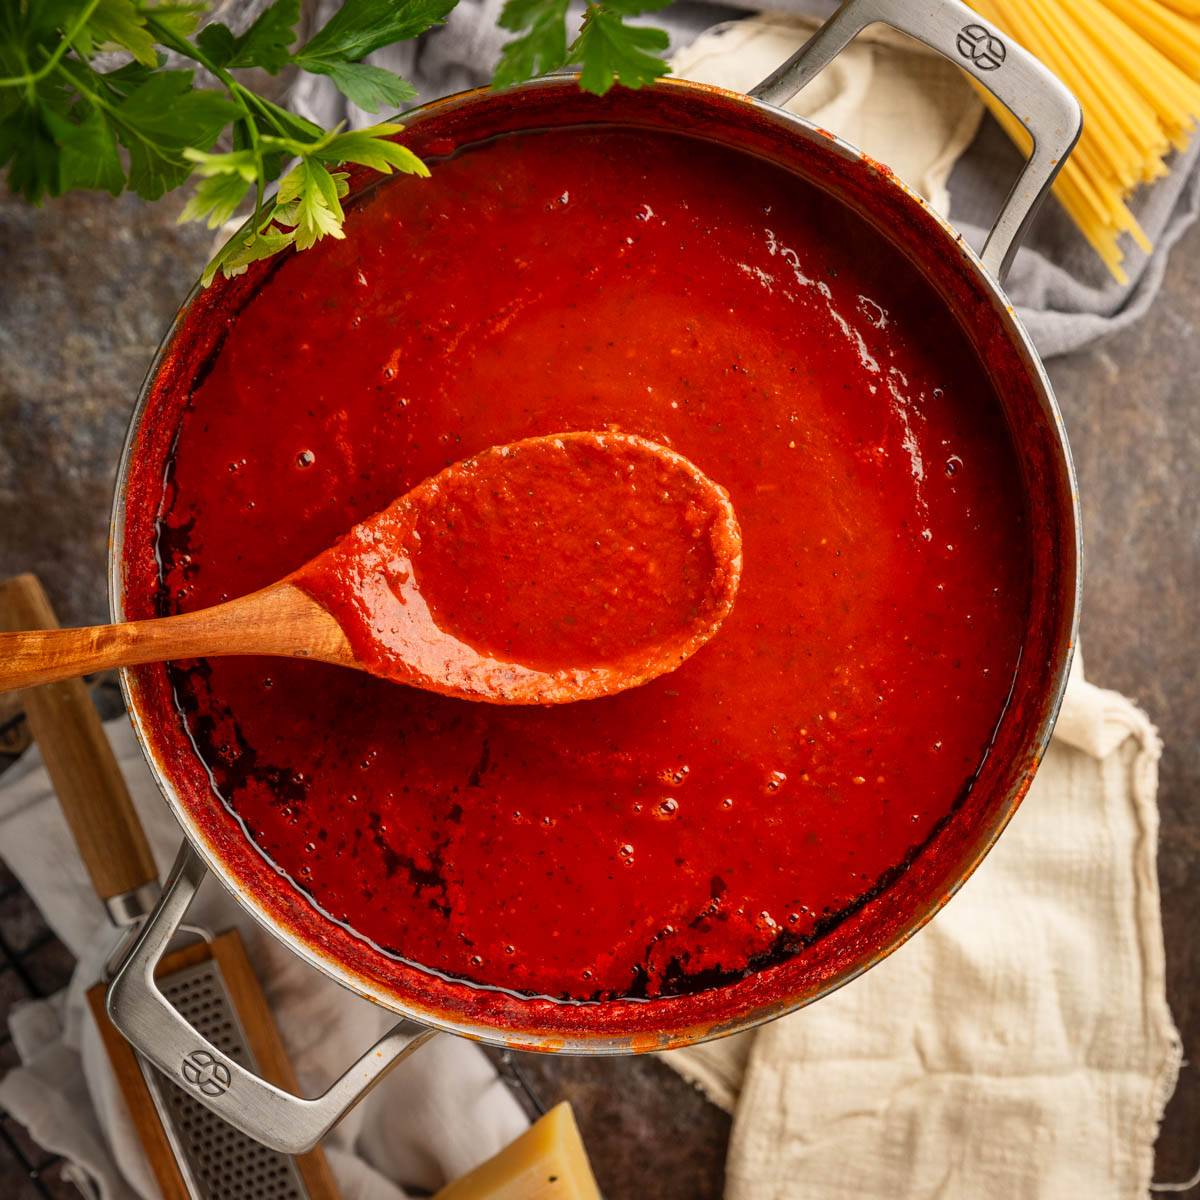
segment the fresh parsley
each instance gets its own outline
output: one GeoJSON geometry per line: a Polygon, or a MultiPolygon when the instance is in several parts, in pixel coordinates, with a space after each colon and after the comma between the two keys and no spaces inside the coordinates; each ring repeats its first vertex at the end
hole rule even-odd
{"type": "MultiPolygon", "coordinates": [[[[362,60],[377,49],[421,34],[444,21],[458,0],[346,0],[323,28],[297,46],[301,0],[275,0],[239,35],[218,21],[199,27],[208,5],[187,0],[0,0],[0,160],[10,188],[33,203],[74,189],[127,190],[153,201],[193,177],[198,181],[180,220],[203,220],[216,229],[253,199],[253,217],[206,268],[205,283],[218,273],[235,274],[291,245],[302,251],[324,237],[342,238],[347,164],[427,176],[426,164],[395,139],[404,126],[388,121],[359,131],[325,130],[279,106],[249,87],[235,72],[255,68],[273,74],[292,68],[326,76],[356,105],[371,113],[398,108],[416,95],[408,80],[362,60]],[[128,57],[123,66],[105,70],[100,56],[116,50],[128,57]],[[273,199],[265,193],[278,180],[273,199]]],[[[598,0],[588,5],[573,39],[568,29],[568,0],[506,0],[499,25],[516,35],[504,46],[493,84],[501,88],[572,63],[580,67],[580,86],[601,95],[616,83],[637,89],[665,73],[666,33],[629,20],[665,6],[670,0],[598,0]]]]}
{"type": "Polygon", "coordinates": [[[631,25],[626,19],[666,7],[672,0],[605,0],[587,5],[578,35],[568,44],[567,24],[569,0],[506,0],[499,21],[501,27],[521,35],[505,44],[493,84],[501,87],[572,64],[581,66],[580,86],[601,96],[616,83],[635,89],[652,82],[669,70],[660,53],[668,46],[668,35],[660,29],[631,25]]]}
{"type": "MultiPolygon", "coordinates": [[[[303,251],[325,236],[343,238],[344,213],[339,201],[346,193],[346,174],[328,168],[345,163],[361,164],[387,175],[394,171],[428,177],[429,169],[411,150],[391,139],[404,128],[398,123],[383,123],[358,131],[333,130],[310,142],[266,134],[259,136],[259,150],[300,160],[282,179],[273,200],[259,204],[255,219],[220,251],[206,269],[203,280],[207,285],[219,270],[231,275],[291,244],[303,251]]],[[[256,179],[257,164],[252,152],[243,149],[217,155],[189,148],[185,154],[204,178],[180,219],[207,219],[211,227],[219,226],[238,208],[256,179]]]]}

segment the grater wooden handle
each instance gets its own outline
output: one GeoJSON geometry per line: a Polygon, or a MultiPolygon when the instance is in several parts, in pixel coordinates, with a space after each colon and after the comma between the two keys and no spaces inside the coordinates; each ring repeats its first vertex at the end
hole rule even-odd
{"type": "MultiPolygon", "coordinates": [[[[96,891],[119,925],[144,912],[157,892],[158,872],[127,788],[85,685],[78,678],[28,689],[23,696],[26,714],[72,833],[96,891]]],[[[0,630],[56,629],[59,624],[39,580],[30,573],[0,582],[0,630]]]]}

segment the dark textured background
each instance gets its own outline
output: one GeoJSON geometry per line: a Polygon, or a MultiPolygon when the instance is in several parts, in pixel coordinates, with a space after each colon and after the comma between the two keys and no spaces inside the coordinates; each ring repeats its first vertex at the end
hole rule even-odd
{"type": "MultiPolygon", "coordinates": [[[[1177,247],[1156,309],[1138,328],[1051,367],[1077,458],[1085,515],[1086,564],[1083,648],[1090,677],[1136,698],[1151,713],[1166,741],[1161,780],[1162,831],[1160,864],[1171,1002],[1189,1058],[1200,1052],[1200,940],[1194,929],[1200,890],[1200,622],[1200,485],[1200,227],[1177,247]]],[[[158,340],[203,263],[209,236],[202,228],[176,226],[172,199],[150,208],[128,198],[71,196],[37,211],[0,199],[0,577],[31,569],[43,578],[64,624],[103,620],[105,536],[112,478],[130,407],[158,340]]],[[[653,1060],[576,1060],[515,1056],[523,1077],[544,1103],[572,1099],[608,1200],[701,1200],[719,1196],[729,1120],[653,1060]]],[[[31,992],[48,993],[66,982],[71,964],[10,878],[0,871],[0,1022],[12,1001],[31,992]]],[[[1200,1087],[1194,1069],[1185,1068],[1159,1140],[1158,1178],[1184,1179],[1200,1158],[1200,1087]]],[[[32,1180],[27,1171],[45,1160],[11,1121],[0,1121],[0,1197],[75,1195],[52,1161],[32,1180]]],[[[0,1035],[0,1071],[12,1063],[12,1045],[0,1035]]]]}

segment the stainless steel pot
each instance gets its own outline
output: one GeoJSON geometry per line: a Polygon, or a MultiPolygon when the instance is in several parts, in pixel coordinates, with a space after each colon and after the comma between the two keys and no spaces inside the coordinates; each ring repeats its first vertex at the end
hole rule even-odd
{"type": "MultiPolygon", "coordinates": [[[[968,803],[975,804],[943,851],[922,856],[893,884],[884,912],[863,910],[850,921],[839,952],[831,952],[797,984],[756,991],[753,977],[721,1020],[679,1022],[669,999],[642,1006],[650,1014],[635,1028],[606,1023],[603,1007],[569,1035],[526,1014],[484,1022],[386,987],[348,965],[329,946],[288,921],[231,865],[234,849],[211,841],[180,798],[178,759],[165,755],[146,718],[152,702],[143,674],[126,672],[124,682],[130,716],[160,788],[188,836],[159,903],[121,964],[107,996],[111,1019],[140,1052],[222,1117],[269,1146],[295,1154],[313,1146],[394,1064],[439,1030],[499,1044],[570,1053],[614,1054],[664,1048],[731,1033],[790,1011],[841,985],[889,953],[933,915],[982,859],[1021,800],[1048,741],[1066,683],[1078,616],[1080,542],[1074,476],[1059,412],[1036,352],[1002,291],[1001,281],[1031,217],[1078,138],[1082,120],[1077,102],[1045,68],[957,0],[849,0],[809,43],[747,97],[677,80],[636,93],[618,90],[603,100],[581,95],[571,79],[544,78],[499,95],[482,89],[428,105],[407,117],[410,140],[429,129],[450,130],[462,140],[541,125],[595,122],[679,128],[772,158],[830,191],[879,229],[930,277],[992,374],[1017,445],[1036,515],[1034,606],[1010,711],[968,803]],[[1035,144],[978,258],[954,230],[884,168],[844,142],[778,107],[808,83],[865,27],[883,21],[936,49],[991,90],[1022,119],[1035,144]],[[154,969],[207,871],[217,876],[250,913],[294,951],[344,985],[402,1016],[397,1025],[319,1098],[298,1099],[254,1075],[197,1034],[155,988],[154,969]]],[[[111,617],[123,620],[126,592],[124,549],[132,467],[154,422],[149,408],[156,379],[174,369],[181,327],[200,298],[194,291],[156,358],[134,414],[119,474],[110,558],[111,617]]]]}

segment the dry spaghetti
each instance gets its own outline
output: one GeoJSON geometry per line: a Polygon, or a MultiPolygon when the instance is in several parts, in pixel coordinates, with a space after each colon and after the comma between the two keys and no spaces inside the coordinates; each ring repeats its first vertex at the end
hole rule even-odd
{"type": "MultiPolygon", "coordinates": [[[[1054,186],[1058,198],[1115,278],[1125,283],[1123,234],[1148,253],[1152,246],[1128,206],[1130,197],[1138,187],[1168,173],[1167,156],[1186,147],[1200,115],[1200,0],[970,0],[980,14],[1014,38],[1058,74],[1080,100],[1085,118],[1083,136],[1054,186]]],[[[1030,147],[1030,137],[1012,114],[988,92],[982,94],[1001,125],[1026,153],[1030,147]]]]}

